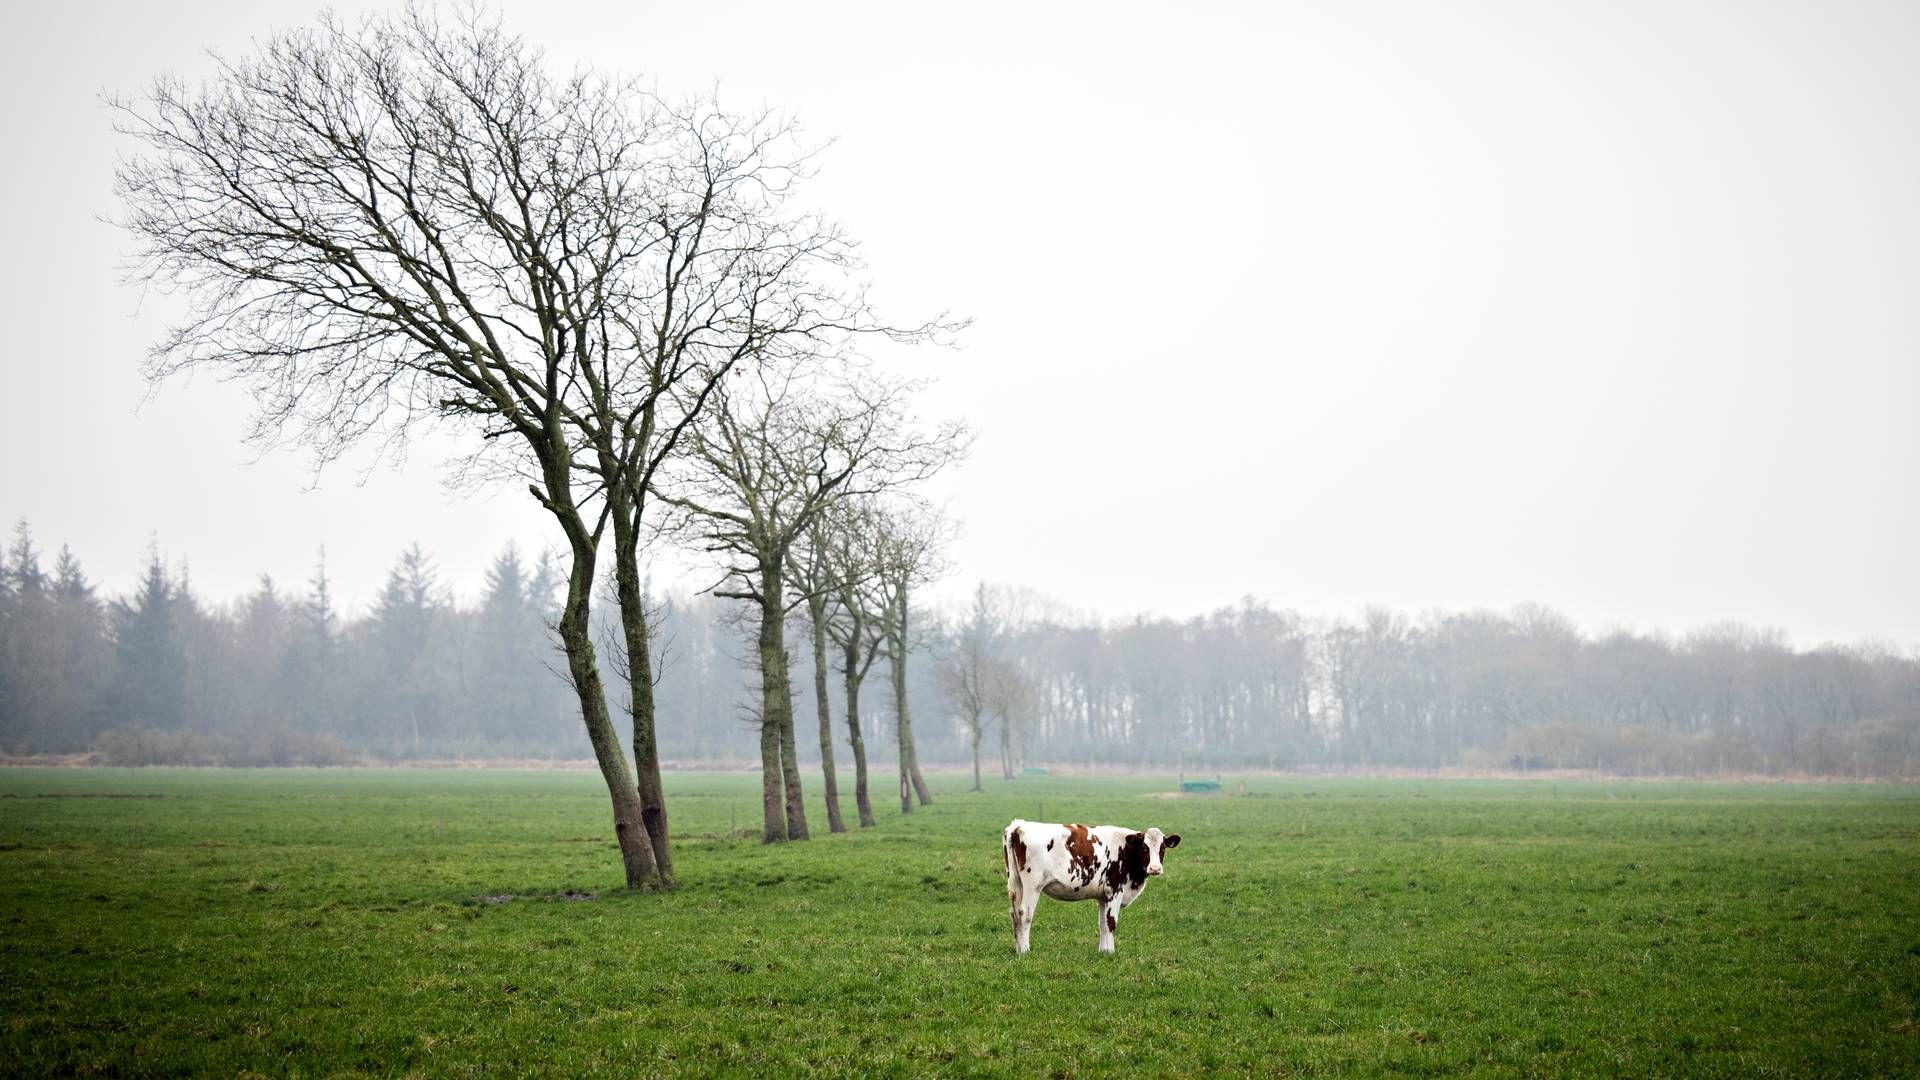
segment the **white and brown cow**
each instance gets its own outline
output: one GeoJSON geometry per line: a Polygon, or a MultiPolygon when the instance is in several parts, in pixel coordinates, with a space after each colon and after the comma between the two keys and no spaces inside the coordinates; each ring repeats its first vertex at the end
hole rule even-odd
{"type": "Polygon", "coordinates": [[[1039,823],[1016,819],[1003,832],[1003,852],[1006,862],[1012,923],[1017,954],[1027,954],[1033,917],[1042,892],[1058,900],[1097,900],[1099,917],[1099,950],[1113,953],[1119,911],[1139,897],[1149,878],[1162,874],[1162,853],[1180,844],[1179,834],[1166,835],[1158,827],[1140,831],[1117,826],[1039,823]]]}

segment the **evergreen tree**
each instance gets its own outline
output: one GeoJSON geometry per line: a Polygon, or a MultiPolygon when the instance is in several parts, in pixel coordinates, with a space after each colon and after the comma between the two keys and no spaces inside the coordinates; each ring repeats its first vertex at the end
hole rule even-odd
{"type": "Polygon", "coordinates": [[[234,678],[240,683],[240,721],[245,725],[284,729],[291,723],[291,703],[283,678],[291,628],[292,617],[271,576],[262,574],[256,591],[245,600],[239,612],[234,678]]]}
{"type": "Polygon", "coordinates": [[[296,725],[307,730],[347,731],[347,716],[342,704],[338,650],[339,622],[333,603],[323,547],[307,592],[291,613],[287,646],[282,657],[282,685],[288,699],[287,708],[296,725]]]}
{"type": "Polygon", "coordinates": [[[74,751],[86,747],[103,724],[111,659],[103,608],[72,551],[63,544],[56,564],[52,588],[51,618],[48,636],[56,689],[49,699],[43,729],[43,746],[74,751]]]}
{"type": "Polygon", "coordinates": [[[97,604],[93,586],[88,580],[69,547],[63,544],[55,568],[54,591],[57,598],[87,604],[97,604]]]}
{"type": "Polygon", "coordinates": [[[476,733],[490,738],[525,739],[533,734],[525,725],[532,711],[532,684],[527,671],[530,647],[529,631],[535,619],[525,571],[516,547],[510,544],[488,569],[475,640],[476,678],[472,681],[475,699],[470,711],[476,733]]]}
{"type": "Polygon", "coordinates": [[[550,631],[551,624],[558,618],[558,610],[561,602],[558,593],[563,580],[551,552],[542,552],[527,585],[528,603],[532,614],[540,621],[543,633],[550,631]]]}
{"type": "Polygon", "coordinates": [[[87,699],[94,686],[79,665],[91,643],[85,639],[92,630],[84,616],[84,609],[92,603],[91,591],[69,550],[62,550],[59,571],[68,590],[75,592],[76,619],[71,621],[56,582],[43,571],[28,523],[23,519],[16,527],[11,554],[0,566],[0,576],[6,580],[4,628],[0,639],[0,713],[0,744],[19,752],[58,752],[83,744],[98,704],[87,699]]]}
{"type": "Polygon", "coordinates": [[[374,609],[367,641],[374,651],[366,670],[375,680],[363,689],[363,700],[369,705],[376,738],[414,755],[420,752],[422,740],[443,734],[439,724],[442,698],[432,661],[441,641],[435,641],[440,611],[436,574],[422,548],[416,543],[406,550],[390,572],[374,609]]]}
{"type": "Polygon", "coordinates": [[[527,735],[550,747],[567,747],[578,753],[590,752],[577,716],[577,707],[565,678],[559,673],[564,670],[564,654],[555,635],[561,612],[565,580],[551,551],[543,551],[535,563],[526,588],[525,622],[522,637],[532,711],[527,735]]]}
{"type": "Polygon", "coordinates": [[[147,570],[141,585],[130,599],[114,603],[114,645],[116,668],[111,697],[115,724],[158,729],[176,729],[183,723],[186,663],[176,621],[180,601],[176,585],[170,578],[156,548],[150,552],[147,570]]]}
{"type": "Polygon", "coordinates": [[[190,562],[183,560],[172,586],[172,630],[182,658],[181,716],[183,724],[198,730],[238,733],[250,726],[242,704],[242,689],[232,675],[239,667],[235,626],[225,611],[214,605],[203,605],[193,587],[190,562]]]}
{"type": "Polygon", "coordinates": [[[17,749],[23,740],[25,716],[18,699],[17,680],[18,669],[14,651],[19,637],[17,629],[18,613],[17,595],[5,546],[0,544],[0,749],[17,749]]]}
{"type": "Polygon", "coordinates": [[[7,566],[13,593],[19,600],[24,601],[44,595],[47,588],[47,580],[39,562],[39,555],[34,546],[31,529],[27,520],[23,517],[16,524],[12,555],[7,566]]]}

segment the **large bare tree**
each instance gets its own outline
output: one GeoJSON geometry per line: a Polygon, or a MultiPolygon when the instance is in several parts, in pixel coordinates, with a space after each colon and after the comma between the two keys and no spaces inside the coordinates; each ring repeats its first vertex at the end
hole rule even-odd
{"type": "Polygon", "coordinates": [[[392,446],[430,420],[462,428],[475,440],[472,464],[522,479],[566,541],[568,593],[557,628],[590,740],[608,788],[629,887],[662,887],[674,882],[657,752],[638,559],[648,483],[730,370],[744,358],[814,350],[839,335],[871,328],[859,290],[843,286],[853,250],[830,224],[788,208],[807,159],[784,121],[725,113],[710,97],[671,103],[628,82],[586,73],[552,75],[537,50],[475,12],[448,22],[416,10],[352,23],[324,16],[316,27],[277,34],[197,88],[163,77],[141,96],[117,101],[118,127],[141,147],[118,170],[124,225],[139,243],[133,280],[187,293],[191,311],[150,353],[150,378],[201,368],[244,382],[260,405],[253,436],[306,443],[324,463],[366,439],[392,446]],[[611,524],[637,774],[616,733],[589,631],[593,583],[611,524]]]}

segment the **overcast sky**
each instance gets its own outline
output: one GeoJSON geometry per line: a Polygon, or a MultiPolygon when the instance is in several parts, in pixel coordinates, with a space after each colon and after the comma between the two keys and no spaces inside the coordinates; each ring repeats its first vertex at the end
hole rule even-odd
{"type": "MultiPolygon", "coordinates": [[[[1785,629],[1799,645],[1876,635],[1920,645],[1920,6],[1910,3],[1342,3],[913,5],[515,3],[505,18],[560,61],[644,74],[669,90],[719,84],[728,101],[793,111],[829,149],[811,197],[863,240],[880,301],[901,320],[947,310],[975,319],[960,348],[912,359],[937,379],[924,411],[968,418],[980,434],[971,459],[938,489],[963,526],[949,596],[977,580],[1019,583],[1104,615],[1197,613],[1251,594],[1311,614],[1551,604],[1593,631],[1615,625],[1676,631],[1726,617],[1785,629]]],[[[440,486],[442,452],[421,447],[402,469],[312,471],[300,456],[245,447],[246,399],[210,378],[167,385],[147,404],[136,365],[176,307],[118,283],[128,240],[107,224],[117,143],[99,95],[208,69],[204,55],[313,18],[310,2],[41,4],[12,9],[0,47],[0,241],[1,515],[29,517],[43,546],[68,542],[108,592],[129,588],[151,536],[213,597],[237,596],[261,572],[298,584],[324,544],[339,592],[364,603],[401,547],[418,539],[464,593],[506,540],[546,547],[546,526],[521,492],[458,497],[440,486]]]]}

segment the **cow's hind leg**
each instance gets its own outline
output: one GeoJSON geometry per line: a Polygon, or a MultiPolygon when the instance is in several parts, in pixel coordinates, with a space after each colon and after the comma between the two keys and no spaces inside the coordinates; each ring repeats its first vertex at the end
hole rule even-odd
{"type": "Polygon", "coordinates": [[[1025,934],[1023,930],[1023,911],[1024,899],[1022,885],[1018,871],[1009,874],[1008,887],[1011,925],[1017,952],[1026,952],[1025,934]]]}
{"type": "Polygon", "coordinates": [[[1099,925],[1099,951],[1110,954],[1115,952],[1115,933],[1119,913],[1123,905],[1118,897],[1101,900],[1098,905],[1099,925]]]}
{"type": "Polygon", "coordinates": [[[1017,840],[1017,831],[1010,830],[1003,848],[1006,864],[1010,919],[1017,953],[1027,952],[1027,927],[1030,923],[1031,913],[1026,904],[1026,894],[1029,890],[1024,881],[1024,870],[1011,847],[1017,840]]]}
{"type": "Polygon", "coordinates": [[[1023,883],[1022,893],[1013,905],[1013,921],[1017,954],[1026,954],[1029,950],[1030,933],[1040,894],[1040,890],[1035,882],[1027,881],[1023,883]]]}

